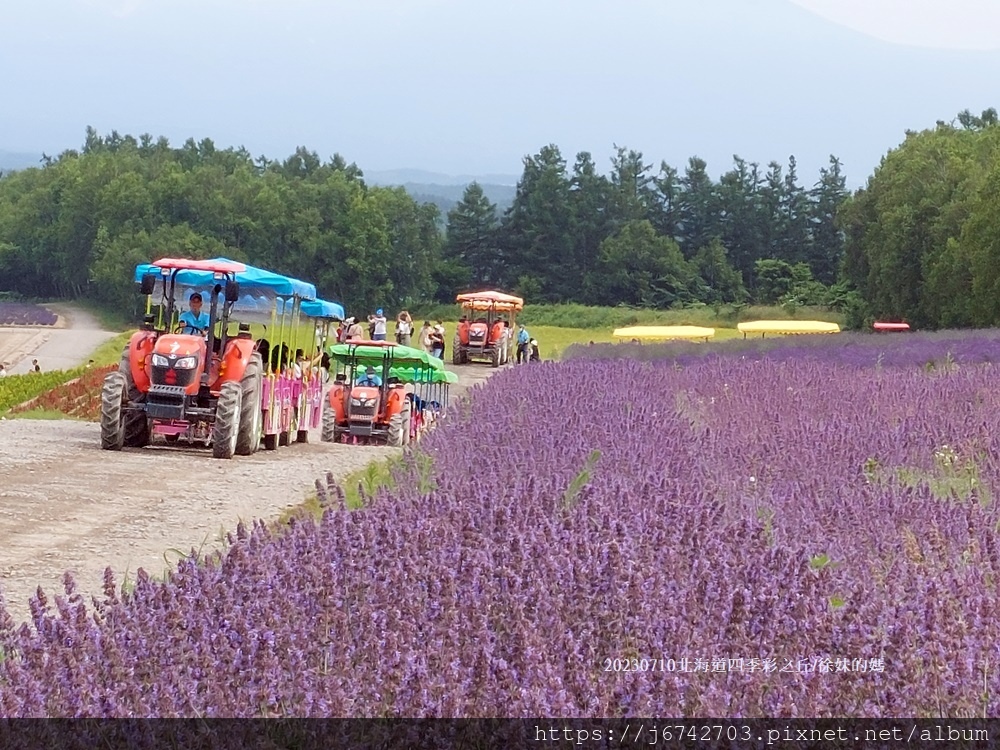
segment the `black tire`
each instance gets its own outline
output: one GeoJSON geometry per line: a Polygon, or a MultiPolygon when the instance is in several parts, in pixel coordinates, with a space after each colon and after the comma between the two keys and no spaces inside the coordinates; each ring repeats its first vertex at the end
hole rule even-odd
{"type": "Polygon", "coordinates": [[[164,435],[165,441],[169,444],[176,444],[179,440],[179,435],[175,434],[164,435]]]}
{"type": "MultiPolygon", "coordinates": [[[[150,424],[144,411],[134,410],[124,410],[124,434],[123,443],[124,447],[145,447],[150,443],[151,435],[150,424]]],[[[125,379],[125,402],[144,403],[146,396],[136,385],[132,376],[129,358],[130,344],[125,345],[119,367],[119,372],[125,379]]]]}
{"type": "Polygon", "coordinates": [[[296,434],[296,443],[309,443],[309,430],[298,430],[296,434]]]}
{"type": "Polygon", "coordinates": [[[412,418],[411,403],[407,401],[402,412],[404,429],[403,442],[404,446],[409,445],[411,441],[411,437],[410,433],[412,418]]]}
{"type": "Polygon", "coordinates": [[[253,353],[247,365],[240,386],[242,394],[239,428],[235,451],[237,455],[252,455],[260,448],[262,425],[262,414],[261,407],[263,366],[261,357],[259,353],[253,353]]]}
{"type": "Polygon", "coordinates": [[[500,349],[497,347],[493,349],[491,359],[491,363],[493,368],[498,368],[500,364],[500,356],[501,358],[500,349]]]}
{"type": "Polygon", "coordinates": [[[276,450],[278,446],[277,435],[275,434],[268,434],[263,436],[263,446],[265,450],[271,451],[276,450]]]}
{"type": "Polygon", "coordinates": [[[335,413],[330,403],[328,398],[324,398],[324,403],[322,416],[321,439],[322,442],[337,442],[338,438],[335,413]]]}
{"type": "Polygon", "coordinates": [[[290,431],[284,431],[278,434],[278,446],[288,446],[290,443],[290,431]]]}
{"type": "Polygon", "coordinates": [[[120,451],[124,444],[125,430],[123,406],[125,401],[126,385],[124,376],[119,372],[112,372],[107,375],[102,386],[101,401],[101,443],[102,449],[120,451]]]}
{"type": "Polygon", "coordinates": [[[453,365],[458,365],[462,364],[462,350],[459,335],[456,333],[453,340],[453,355],[452,357],[453,365]]]}
{"type": "Polygon", "coordinates": [[[401,412],[391,417],[388,424],[387,445],[393,447],[402,447],[409,431],[409,410],[407,405],[401,412]]]}
{"type": "Polygon", "coordinates": [[[226,382],[222,386],[217,406],[212,435],[213,451],[213,456],[218,459],[231,459],[235,453],[239,432],[242,401],[242,390],[239,383],[231,382],[226,382]]]}

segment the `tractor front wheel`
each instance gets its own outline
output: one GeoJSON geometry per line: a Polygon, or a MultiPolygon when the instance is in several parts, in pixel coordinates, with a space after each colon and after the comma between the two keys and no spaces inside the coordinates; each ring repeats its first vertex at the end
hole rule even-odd
{"type": "Polygon", "coordinates": [[[387,439],[387,445],[393,447],[401,447],[408,442],[410,423],[410,414],[409,405],[406,405],[401,412],[392,416],[389,421],[387,439]]]}
{"type": "Polygon", "coordinates": [[[262,360],[259,353],[254,353],[247,365],[240,385],[242,396],[238,434],[235,452],[239,455],[251,455],[259,449],[261,440],[262,424],[261,398],[262,394],[262,360]]]}
{"type": "Polygon", "coordinates": [[[129,402],[141,403],[145,401],[145,396],[136,385],[132,376],[129,354],[130,346],[125,345],[119,367],[119,372],[123,377],[125,382],[123,412],[124,433],[123,442],[124,447],[145,447],[150,443],[151,437],[150,424],[144,411],[128,410],[124,408],[129,402]]]}
{"type": "Polygon", "coordinates": [[[324,399],[324,403],[322,415],[321,441],[330,443],[336,442],[338,437],[335,412],[330,404],[328,399],[324,399]]]}
{"type": "Polygon", "coordinates": [[[217,406],[212,436],[213,450],[213,456],[218,459],[231,459],[235,453],[239,434],[241,409],[243,392],[239,383],[233,382],[225,382],[222,386],[217,406]]]}
{"type": "Polygon", "coordinates": [[[101,441],[102,449],[119,451],[123,448],[125,434],[124,405],[126,390],[126,384],[125,377],[119,372],[112,372],[107,375],[102,386],[101,403],[101,441]]]}

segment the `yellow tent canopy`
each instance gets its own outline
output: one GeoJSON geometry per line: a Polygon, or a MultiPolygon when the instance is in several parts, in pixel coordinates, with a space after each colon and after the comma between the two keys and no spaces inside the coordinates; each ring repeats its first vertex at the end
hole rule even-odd
{"type": "Polygon", "coordinates": [[[798,321],[784,320],[782,321],[756,321],[740,323],[737,326],[738,330],[743,333],[745,338],[747,333],[762,333],[762,338],[765,333],[788,334],[831,333],[840,333],[840,328],[838,324],[820,321],[798,321]]]}
{"type": "Polygon", "coordinates": [[[639,339],[708,339],[714,337],[715,329],[693,326],[634,326],[615,329],[613,335],[618,338],[639,339]]]}

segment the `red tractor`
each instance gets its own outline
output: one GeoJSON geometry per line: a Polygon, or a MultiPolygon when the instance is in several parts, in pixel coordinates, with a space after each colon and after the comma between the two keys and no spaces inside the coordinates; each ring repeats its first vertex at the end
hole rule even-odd
{"type": "Polygon", "coordinates": [[[495,367],[508,363],[514,340],[515,313],[523,309],[523,299],[496,291],[459,294],[456,299],[466,313],[456,330],[452,350],[453,365],[466,364],[474,359],[487,361],[495,367]]]}
{"type": "Polygon", "coordinates": [[[110,450],[146,446],[154,434],[162,434],[169,444],[184,436],[192,443],[212,444],[214,458],[227,459],[256,452],[260,444],[262,425],[261,403],[263,364],[247,324],[240,324],[236,337],[228,336],[231,309],[241,296],[236,276],[247,267],[233,261],[169,259],[157,260],[141,278],[141,293],[151,295],[162,281],[165,327],[156,329],[153,316],[147,315],[143,328],[134,335],[124,350],[119,371],[108,374],[102,389],[101,434],[102,449],[110,450]],[[176,291],[195,286],[210,289],[210,313],[206,335],[189,335],[167,330],[174,313],[176,291]]]}
{"type": "Polygon", "coordinates": [[[375,442],[397,447],[410,443],[411,417],[411,403],[404,384],[391,374],[395,362],[394,351],[398,350],[417,355],[421,353],[393,342],[375,341],[351,341],[331,347],[331,359],[344,366],[345,372],[337,375],[324,404],[321,439],[325,442],[340,442],[348,438],[360,438],[365,442],[375,442]]]}

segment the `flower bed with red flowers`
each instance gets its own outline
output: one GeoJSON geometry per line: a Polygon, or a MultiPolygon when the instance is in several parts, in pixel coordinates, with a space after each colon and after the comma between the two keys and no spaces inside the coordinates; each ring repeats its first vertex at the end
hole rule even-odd
{"type": "Polygon", "coordinates": [[[101,391],[104,379],[108,373],[118,369],[118,364],[90,369],[78,378],[65,383],[44,392],[32,400],[15,407],[11,411],[16,414],[35,410],[56,411],[74,418],[90,421],[100,421],[101,391]]]}

